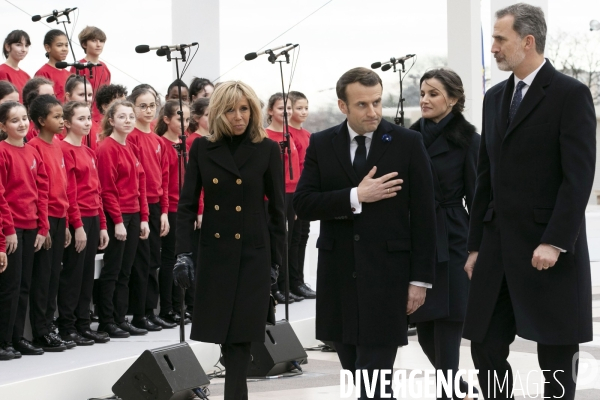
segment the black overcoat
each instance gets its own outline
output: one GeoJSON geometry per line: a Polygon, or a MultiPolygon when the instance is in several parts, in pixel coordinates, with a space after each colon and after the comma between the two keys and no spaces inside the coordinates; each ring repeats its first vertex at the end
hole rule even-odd
{"type": "Polygon", "coordinates": [[[435,255],[435,222],[434,195],[430,164],[419,133],[382,121],[374,133],[367,159],[368,169],[377,166],[376,177],[395,171],[404,182],[396,197],[372,203],[363,203],[361,214],[353,214],[350,202],[350,191],[360,183],[350,161],[349,134],[346,122],[311,136],[305,159],[304,169],[294,196],[294,208],[299,218],[305,220],[320,220],[320,235],[316,244],[319,250],[317,280],[316,335],[318,339],[358,345],[407,345],[407,323],[406,306],[409,281],[433,282],[435,255]]]}
{"type": "Polygon", "coordinates": [[[281,264],[281,253],[284,239],[283,178],[278,144],[268,138],[259,143],[253,143],[246,137],[233,156],[224,139],[214,142],[203,137],[196,140],[191,147],[185,180],[178,208],[176,246],[176,254],[192,252],[193,227],[197,212],[200,193],[204,188],[204,211],[200,239],[192,331],[190,337],[194,340],[217,343],[263,342],[270,295],[270,271],[271,261],[281,264]],[[269,223],[264,203],[265,195],[269,198],[269,223]]]}
{"type": "MultiPolygon", "coordinates": [[[[424,305],[409,317],[411,322],[420,322],[441,319],[452,321],[463,321],[465,316],[469,286],[469,280],[464,270],[464,266],[467,258],[467,242],[469,218],[465,205],[470,209],[474,195],[478,152],[481,138],[473,125],[466,121],[462,114],[456,114],[444,128],[439,136],[427,149],[431,162],[435,192],[437,227],[437,262],[433,287],[428,290],[424,305]]],[[[420,119],[409,128],[421,132],[420,119]]]]}
{"type": "Polygon", "coordinates": [[[590,90],[580,82],[559,72],[546,60],[525,95],[511,124],[507,124],[508,112],[515,85],[513,75],[489,90],[484,99],[483,129],[480,148],[476,189],[471,215],[468,250],[479,252],[472,278],[464,329],[464,337],[480,343],[485,336],[503,278],[506,278],[516,321],[517,334],[526,339],[549,345],[570,345],[592,340],[592,321],[590,264],[586,237],[585,212],[594,179],[596,147],[596,118],[590,90]],[[541,272],[531,266],[533,251],[542,243],[553,245],[568,251],[560,255],[555,266],[541,272]]]}

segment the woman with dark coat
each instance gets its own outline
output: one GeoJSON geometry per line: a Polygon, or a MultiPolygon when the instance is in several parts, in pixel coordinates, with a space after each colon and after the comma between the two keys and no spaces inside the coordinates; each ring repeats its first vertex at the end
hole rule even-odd
{"type": "Polygon", "coordinates": [[[242,82],[231,81],[220,84],[212,96],[209,107],[209,136],[198,138],[191,147],[185,180],[178,207],[176,245],[177,262],[174,268],[174,280],[180,287],[189,287],[194,280],[194,263],[191,256],[193,245],[192,241],[201,190],[204,189],[204,212],[200,237],[193,321],[190,339],[220,344],[227,373],[225,380],[225,400],[247,399],[246,375],[250,358],[250,342],[264,342],[266,321],[270,303],[271,270],[281,263],[281,255],[284,242],[284,211],[283,176],[279,145],[268,138],[263,128],[260,102],[253,90],[242,82]],[[268,210],[264,205],[265,196],[269,200],[268,210]]]}
{"type": "MultiPolygon", "coordinates": [[[[447,370],[453,370],[452,379],[458,370],[460,345],[469,287],[469,280],[463,269],[467,258],[467,243],[469,215],[465,207],[470,208],[475,188],[477,159],[480,137],[473,125],[466,121],[463,115],[465,97],[461,79],[454,71],[447,69],[435,69],[425,73],[420,80],[421,89],[420,102],[422,116],[410,129],[420,132],[431,161],[435,191],[437,226],[437,262],[433,286],[428,291],[424,305],[410,316],[410,322],[416,323],[419,343],[434,367],[447,375],[447,370]]],[[[466,383],[461,380],[460,389],[466,393],[466,383]]],[[[441,399],[449,399],[442,393],[441,399]]]]}

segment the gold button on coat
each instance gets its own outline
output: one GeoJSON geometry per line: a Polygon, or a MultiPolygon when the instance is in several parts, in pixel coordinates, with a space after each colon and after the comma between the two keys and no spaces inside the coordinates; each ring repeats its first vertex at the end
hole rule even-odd
{"type": "Polygon", "coordinates": [[[241,211],[241,206],[236,206],[236,211],[239,212],[241,211]]]}
{"type": "Polygon", "coordinates": [[[237,179],[236,182],[236,184],[241,185],[242,184],[242,180],[241,179],[237,179]]]}
{"type": "Polygon", "coordinates": [[[216,178],[214,178],[213,181],[214,184],[218,184],[218,179],[216,178]]]}
{"type": "Polygon", "coordinates": [[[216,211],[217,210],[218,212],[219,208],[219,205],[215,205],[214,207],[216,211]]]}
{"type": "Polygon", "coordinates": [[[219,239],[217,238],[220,238],[220,234],[219,233],[215,233],[214,237],[215,235],[215,238],[219,239]]]}
{"type": "Polygon", "coordinates": [[[242,236],[238,233],[236,233],[235,236],[236,239],[240,239],[241,237],[242,236]]]}

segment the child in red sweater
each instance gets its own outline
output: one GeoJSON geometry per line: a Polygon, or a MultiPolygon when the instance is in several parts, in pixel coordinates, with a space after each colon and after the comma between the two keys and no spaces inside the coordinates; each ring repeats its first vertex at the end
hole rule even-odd
{"type": "Polygon", "coordinates": [[[147,240],[149,233],[148,217],[149,213],[146,192],[146,175],[132,144],[127,141],[127,137],[134,128],[135,118],[134,105],[127,101],[117,101],[112,103],[106,112],[103,120],[101,137],[105,137],[97,149],[98,171],[102,193],[102,201],[106,216],[108,232],[110,240],[104,254],[104,266],[96,283],[98,287],[97,307],[100,324],[97,330],[109,333],[110,338],[121,338],[146,334],[147,330],[133,327],[126,319],[129,300],[129,280],[139,240],[147,240]]]}
{"type": "Polygon", "coordinates": [[[20,102],[20,96],[18,91],[15,86],[11,83],[7,81],[0,81],[0,104],[11,101],[14,102],[20,102]]]}
{"type": "Polygon", "coordinates": [[[58,99],[62,102],[64,102],[64,88],[66,81],[71,74],[67,69],[56,69],[56,63],[65,60],[69,52],[69,43],[66,36],[61,30],[53,29],[46,33],[44,40],[44,45],[46,52],[46,57],[50,60],[45,64],[34,75],[44,77],[54,82],[54,91],[58,99]]]}
{"type": "MultiPolygon", "coordinates": [[[[84,86],[84,79],[82,76],[71,75],[67,80],[65,87],[65,102],[74,101],[85,103],[91,109],[94,94],[91,83],[86,80],[84,86]]],[[[83,144],[94,150],[96,149],[98,140],[98,133],[100,125],[92,121],[91,129],[89,133],[83,137],[84,142],[83,144]]],[[[64,131],[61,140],[66,136],[66,131],[64,131]]]]}
{"type": "MultiPolygon", "coordinates": [[[[14,30],[8,34],[3,43],[3,53],[6,59],[6,63],[0,65],[0,80],[4,80],[12,83],[17,89],[19,96],[21,95],[23,87],[30,78],[29,74],[19,68],[19,64],[27,55],[31,44],[29,36],[25,31],[19,30],[14,30]]],[[[18,97],[17,101],[22,102],[23,97],[18,97]]]]}
{"type": "Polygon", "coordinates": [[[186,141],[187,153],[189,154],[192,144],[197,138],[209,135],[208,126],[208,114],[209,98],[200,97],[194,101],[191,106],[191,117],[186,141]]]}
{"type": "Polygon", "coordinates": [[[92,331],[90,325],[90,307],[94,282],[96,251],[105,249],[109,242],[105,216],[102,205],[100,184],[97,168],[96,156],[93,150],[83,144],[92,124],[90,111],[87,104],[73,101],[64,105],[64,122],[67,129],[67,136],[60,143],[64,159],[67,178],[67,195],[70,206],[68,210],[69,227],[73,240],[65,250],[57,300],[59,316],[57,320],[57,324],[61,337],[66,337],[82,344],[105,343],[110,340],[108,333],[92,331]],[[79,337],[85,338],[88,342],[84,343],[79,337]]]}
{"type": "Polygon", "coordinates": [[[138,157],[146,174],[146,193],[149,210],[149,217],[150,233],[149,240],[144,240],[139,242],[130,280],[130,298],[129,309],[134,317],[132,323],[133,327],[154,331],[175,327],[155,315],[153,308],[148,303],[154,303],[152,293],[158,293],[157,271],[160,266],[160,250],[161,238],[167,235],[169,231],[169,221],[168,217],[169,203],[168,191],[169,187],[169,167],[165,152],[165,147],[159,136],[152,132],[150,125],[155,115],[157,100],[156,96],[149,88],[138,88],[134,89],[128,99],[135,107],[136,120],[135,127],[127,139],[138,151],[138,157]]]}
{"type": "MultiPolygon", "coordinates": [[[[35,77],[26,83],[23,89],[23,104],[28,110],[30,104],[37,96],[46,94],[49,95],[54,95],[53,82],[45,78],[41,77],[35,77]]],[[[30,121],[29,128],[26,137],[26,142],[32,139],[38,135],[38,131],[34,123],[30,121]]]]}
{"type": "Polygon", "coordinates": [[[28,129],[29,121],[25,107],[19,103],[9,102],[0,105],[0,127],[3,139],[0,143],[0,182],[5,189],[5,198],[8,208],[1,207],[3,231],[6,236],[8,262],[8,267],[0,276],[0,348],[12,353],[17,358],[24,354],[42,354],[43,350],[35,347],[23,337],[23,333],[35,252],[39,251],[44,243],[49,230],[48,217],[48,178],[44,164],[37,150],[31,146],[26,146],[23,141],[28,129]]]}

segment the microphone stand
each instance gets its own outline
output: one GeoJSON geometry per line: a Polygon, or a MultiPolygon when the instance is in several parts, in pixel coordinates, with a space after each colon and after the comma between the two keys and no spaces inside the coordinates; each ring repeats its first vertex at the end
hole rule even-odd
{"type": "Polygon", "coordinates": [[[403,81],[402,76],[405,72],[405,65],[404,60],[399,61],[395,59],[392,63],[394,73],[397,72],[399,73],[400,95],[399,102],[399,106],[397,110],[396,116],[394,119],[395,124],[403,127],[405,126],[404,113],[404,108],[403,106],[405,99],[403,96],[403,81]],[[401,69],[397,69],[397,64],[401,64],[401,69]]]}

